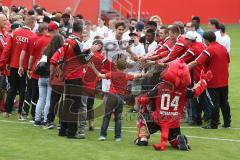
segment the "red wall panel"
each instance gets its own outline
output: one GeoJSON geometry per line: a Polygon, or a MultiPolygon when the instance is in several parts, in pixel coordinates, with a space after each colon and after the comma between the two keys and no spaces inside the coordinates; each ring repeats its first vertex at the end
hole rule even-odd
{"type": "MultiPolygon", "coordinates": [[[[159,15],[162,19],[163,23],[164,23],[168,24],[174,22],[176,20],[180,20],[184,22],[186,22],[190,20],[192,16],[197,15],[201,17],[202,23],[207,23],[208,19],[213,17],[218,18],[221,22],[226,23],[238,23],[240,19],[240,13],[239,8],[240,4],[240,0],[200,0],[196,1],[192,0],[170,0],[172,1],[164,0],[142,0],[142,11],[149,11],[151,15],[159,15]]],[[[138,7],[138,0],[130,0],[134,5],[134,11],[136,11],[137,13],[138,7]]]]}

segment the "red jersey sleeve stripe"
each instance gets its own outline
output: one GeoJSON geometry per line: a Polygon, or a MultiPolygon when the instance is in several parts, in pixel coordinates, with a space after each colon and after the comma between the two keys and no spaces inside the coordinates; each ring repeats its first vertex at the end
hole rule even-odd
{"type": "Polygon", "coordinates": [[[193,56],[196,54],[190,50],[188,50],[187,53],[191,54],[193,56]]]}
{"type": "Polygon", "coordinates": [[[183,47],[184,47],[184,44],[182,43],[177,42],[176,45],[183,47]]]}
{"type": "Polygon", "coordinates": [[[172,49],[170,47],[165,44],[162,45],[169,50],[171,53],[172,49]]]}
{"type": "Polygon", "coordinates": [[[210,57],[210,53],[208,51],[204,50],[203,49],[203,53],[204,53],[208,56],[210,57]]]}

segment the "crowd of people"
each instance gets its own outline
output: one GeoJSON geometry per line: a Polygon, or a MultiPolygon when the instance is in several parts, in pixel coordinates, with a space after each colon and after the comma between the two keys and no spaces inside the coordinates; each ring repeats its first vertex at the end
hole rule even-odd
{"type": "Polygon", "coordinates": [[[135,142],[138,146],[146,146],[151,133],[162,130],[161,144],[154,145],[155,150],[165,150],[167,140],[174,147],[183,150],[189,150],[187,138],[180,133],[180,121],[186,114],[189,125],[200,126],[205,129],[217,129],[220,123],[220,108],[223,116],[222,128],[231,128],[231,120],[230,107],[228,101],[228,66],[230,62],[230,39],[226,32],[225,26],[216,19],[209,19],[208,31],[204,31],[200,25],[200,19],[197,15],[193,17],[185,24],[178,20],[170,25],[163,25],[161,20],[157,15],[145,22],[132,19],[125,21],[113,19],[107,21],[100,17],[95,25],[80,14],[72,15],[71,7],[62,12],[48,13],[46,9],[35,4],[32,10],[22,7],[13,6],[9,9],[0,5],[0,57],[1,91],[2,98],[1,107],[4,117],[8,118],[13,111],[15,101],[19,100],[18,109],[18,119],[25,122],[29,117],[34,126],[42,126],[46,129],[51,129],[55,127],[54,122],[57,112],[59,117],[59,136],[81,139],[85,138],[86,122],[89,121],[89,130],[94,131],[94,105],[95,95],[103,99],[104,111],[99,140],[106,141],[108,125],[113,115],[115,124],[115,141],[121,141],[121,118],[125,102],[131,106],[131,112],[138,112],[138,137],[135,142]]]}

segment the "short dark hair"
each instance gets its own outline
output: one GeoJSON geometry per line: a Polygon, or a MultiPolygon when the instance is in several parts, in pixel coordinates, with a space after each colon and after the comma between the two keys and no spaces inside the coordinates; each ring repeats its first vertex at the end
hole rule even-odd
{"type": "Polygon", "coordinates": [[[137,22],[137,19],[133,18],[132,18],[128,21],[130,22],[134,21],[137,22]]]}
{"type": "Polygon", "coordinates": [[[216,37],[215,33],[211,31],[208,31],[203,33],[203,38],[211,43],[211,42],[215,42],[216,41],[216,37]]]}
{"type": "Polygon", "coordinates": [[[219,26],[220,24],[218,20],[214,18],[210,18],[212,19],[209,19],[209,23],[213,25],[215,25],[216,29],[220,29],[219,26]]]}
{"type": "Polygon", "coordinates": [[[82,14],[78,14],[74,17],[76,18],[83,19],[83,15],[82,14]]]}
{"type": "Polygon", "coordinates": [[[83,30],[83,24],[82,20],[76,20],[73,24],[73,31],[75,32],[79,32],[83,30]]]}
{"type": "Polygon", "coordinates": [[[177,34],[181,34],[181,31],[178,25],[172,25],[169,27],[169,31],[170,31],[177,34]]]}
{"type": "Polygon", "coordinates": [[[47,16],[44,16],[43,18],[43,22],[50,23],[51,22],[51,18],[47,16]]]}
{"type": "Polygon", "coordinates": [[[28,13],[28,15],[34,15],[35,14],[34,10],[29,10],[28,13]]]}
{"type": "Polygon", "coordinates": [[[151,35],[155,36],[155,30],[153,29],[147,29],[146,33],[153,34],[151,35]]]}
{"type": "Polygon", "coordinates": [[[153,21],[149,21],[148,20],[147,25],[153,26],[157,28],[157,23],[153,21]]]}
{"type": "Polygon", "coordinates": [[[0,8],[0,12],[3,12],[3,9],[1,5],[0,8]]]}
{"type": "Polygon", "coordinates": [[[124,22],[117,22],[115,25],[115,27],[116,29],[121,26],[123,26],[125,30],[126,26],[124,22]]]}
{"type": "Polygon", "coordinates": [[[200,17],[198,16],[193,16],[192,19],[192,21],[196,21],[199,25],[200,23],[200,17]]]}
{"type": "Polygon", "coordinates": [[[226,29],[224,24],[220,24],[219,28],[222,33],[226,33],[225,32],[226,29]]]}
{"type": "Polygon", "coordinates": [[[196,21],[192,21],[191,23],[191,27],[194,27],[196,31],[199,27],[199,25],[196,21]]]}

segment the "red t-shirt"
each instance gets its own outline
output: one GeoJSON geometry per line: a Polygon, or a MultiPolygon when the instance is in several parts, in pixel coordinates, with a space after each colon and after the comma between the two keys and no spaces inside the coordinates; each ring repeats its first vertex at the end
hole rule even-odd
{"type": "Polygon", "coordinates": [[[33,63],[32,61],[33,65],[32,70],[33,71],[32,76],[32,78],[37,79],[39,78],[39,75],[34,74],[34,71],[37,65],[37,63],[41,57],[42,56],[42,52],[45,47],[47,47],[47,46],[50,42],[52,37],[49,35],[42,35],[36,42],[34,45],[33,52],[32,51],[31,56],[33,56],[33,63]]]}
{"type": "Polygon", "coordinates": [[[23,67],[24,69],[28,69],[28,64],[30,55],[33,55],[34,45],[38,39],[43,35],[41,34],[36,34],[30,37],[29,38],[28,42],[24,44],[22,51],[23,49],[26,53],[24,58],[24,62],[23,67]]]}
{"type": "Polygon", "coordinates": [[[31,29],[27,27],[23,27],[22,29],[15,30],[9,37],[6,47],[4,49],[0,59],[0,66],[3,70],[5,66],[5,65],[9,63],[11,68],[19,68],[19,65],[20,55],[23,48],[24,44],[28,42],[29,37],[33,36],[34,34],[31,30],[31,29]]]}
{"type": "Polygon", "coordinates": [[[201,65],[205,64],[208,70],[209,68],[212,72],[213,76],[212,81],[208,82],[208,88],[215,88],[224,87],[228,85],[228,80],[229,74],[228,70],[230,59],[229,55],[225,47],[221,45],[217,42],[213,42],[209,44],[209,45],[201,54],[196,60],[200,65],[201,65]]]}
{"type": "Polygon", "coordinates": [[[133,79],[134,77],[133,75],[124,73],[125,72],[119,71],[112,71],[114,72],[109,72],[104,75],[106,75],[106,79],[110,79],[111,81],[111,83],[109,91],[110,94],[119,94],[124,96],[127,89],[127,85],[128,81],[133,79]]]}
{"type": "MultiPolygon", "coordinates": [[[[90,67],[86,66],[84,70],[85,70],[82,80],[84,87],[85,91],[91,94],[93,94],[98,83],[99,79],[92,69],[90,67]]],[[[111,63],[99,52],[97,52],[87,61],[93,63],[98,71],[104,70],[106,71],[107,69],[109,73],[110,69],[110,67],[109,69],[107,63],[111,63]]]]}

